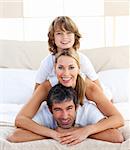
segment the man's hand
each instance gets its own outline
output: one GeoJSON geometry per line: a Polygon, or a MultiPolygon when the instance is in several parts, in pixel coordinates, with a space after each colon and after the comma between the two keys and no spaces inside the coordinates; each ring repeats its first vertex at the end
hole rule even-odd
{"type": "Polygon", "coordinates": [[[60,137],[60,142],[61,144],[74,145],[79,143],[85,140],[89,135],[89,125],[88,128],[84,127],[73,127],[69,129],[65,129],[57,128],[56,130],[61,133],[59,139],[60,137]]]}

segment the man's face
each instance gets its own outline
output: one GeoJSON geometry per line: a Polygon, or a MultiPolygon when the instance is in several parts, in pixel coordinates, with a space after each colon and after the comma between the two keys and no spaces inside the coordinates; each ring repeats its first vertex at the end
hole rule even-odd
{"type": "Polygon", "coordinates": [[[54,119],[56,120],[59,127],[66,129],[72,127],[74,123],[76,116],[76,110],[75,105],[72,100],[66,100],[66,101],[59,103],[53,103],[52,107],[52,111],[54,119]]]}

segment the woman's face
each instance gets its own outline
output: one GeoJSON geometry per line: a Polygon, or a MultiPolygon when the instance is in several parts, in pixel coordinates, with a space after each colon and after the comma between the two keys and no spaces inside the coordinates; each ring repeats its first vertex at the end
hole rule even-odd
{"type": "Polygon", "coordinates": [[[61,29],[57,28],[54,33],[55,44],[56,44],[58,52],[62,50],[63,49],[65,49],[73,47],[75,41],[75,37],[74,33],[73,33],[70,31],[65,31],[67,30],[63,31],[61,29]]]}
{"type": "Polygon", "coordinates": [[[75,59],[69,56],[60,56],[58,59],[56,65],[55,63],[55,68],[58,80],[61,84],[67,87],[71,87],[70,86],[74,88],[75,88],[76,84],[77,76],[79,72],[79,68],[75,59]]]}

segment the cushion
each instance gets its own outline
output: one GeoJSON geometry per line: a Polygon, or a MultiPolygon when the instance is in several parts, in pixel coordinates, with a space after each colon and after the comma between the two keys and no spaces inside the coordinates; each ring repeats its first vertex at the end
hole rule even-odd
{"type": "Polygon", "coordinates": [[[0,68],[0,103],[6,103],[19,104],[23,104],[27,102],[31,96],[34,89],[35,79],[35,75],[36,71],[27,69],[8,69],[0,68]]]}
{"type": "Polygon", "coordinates": [[[127,69],[112,69],[104,71],[102,71],[98,73],[99,77],[99,80],[107,87],[109,88],[112,93],[113,97],[113,101],[114,103],[123,102],[128,102],[130,98],[129,95],[129,89],[130,81],[129,76],[130,70],[129,68],[127,69]]]}
{"type": "MultiPolygon", "coordinates": [[[[49,53],[48,48],[48,43],[45,41],[25,41],[5,40],[0,40],[0,67],[13,68],[23,68],[34,69],[34,70],[38,68],[42,59],[49,53]]],[[[95,68],[96,72],[98,72],[102,70],[112,69],[119,68],[127,68],[129,65],[129,46],[121,46],[119,47],[107,47],[103,48],[85,49],[80,51],[84,53],[84,54],[88,56],[95,68]]]]}
{"type": "Polygon", "coordinates": [[[24,41],[6,40],[0,40],[0,67],[9,68],[22,68],[33,69],[37,69],[39,67],[40,63],[41,60],[49,53],[48,48],[47,42],[39,41],[24,41]]]}
{"type": "Polygon", "coordinates": [[[103,48],[87,49],[81,50],[81,52],[82,52],[89,58],[93,65],[97,73],[98,72],[104,70],[113,69],[128,68],[130,66],[129,61],[129,46],[121,46],[119,47],[109,47],[103,48]]]}

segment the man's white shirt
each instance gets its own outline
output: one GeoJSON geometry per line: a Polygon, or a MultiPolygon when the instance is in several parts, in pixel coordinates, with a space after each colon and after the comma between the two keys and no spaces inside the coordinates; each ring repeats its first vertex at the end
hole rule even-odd
{"type": "MultiPolygon", "coordinates": [[[[76,113],[75,126],[80,126],[80,127],[88,125],[94,124],[101,120],[102,119],[106,117],[99,111],[99,109],[95,106],[97,105],[93,104],[90,102],[86,100],[84,100],[84,104],[83,105],[78,107],[76,113]]],[[[46,103],[47,102],[43,102],[39,110],[35,116],[34,116],[33,120],[41,125],[43,125],[49,128],[53,129],[57,128],[57,124],[55,120],[46,103]]]]}

